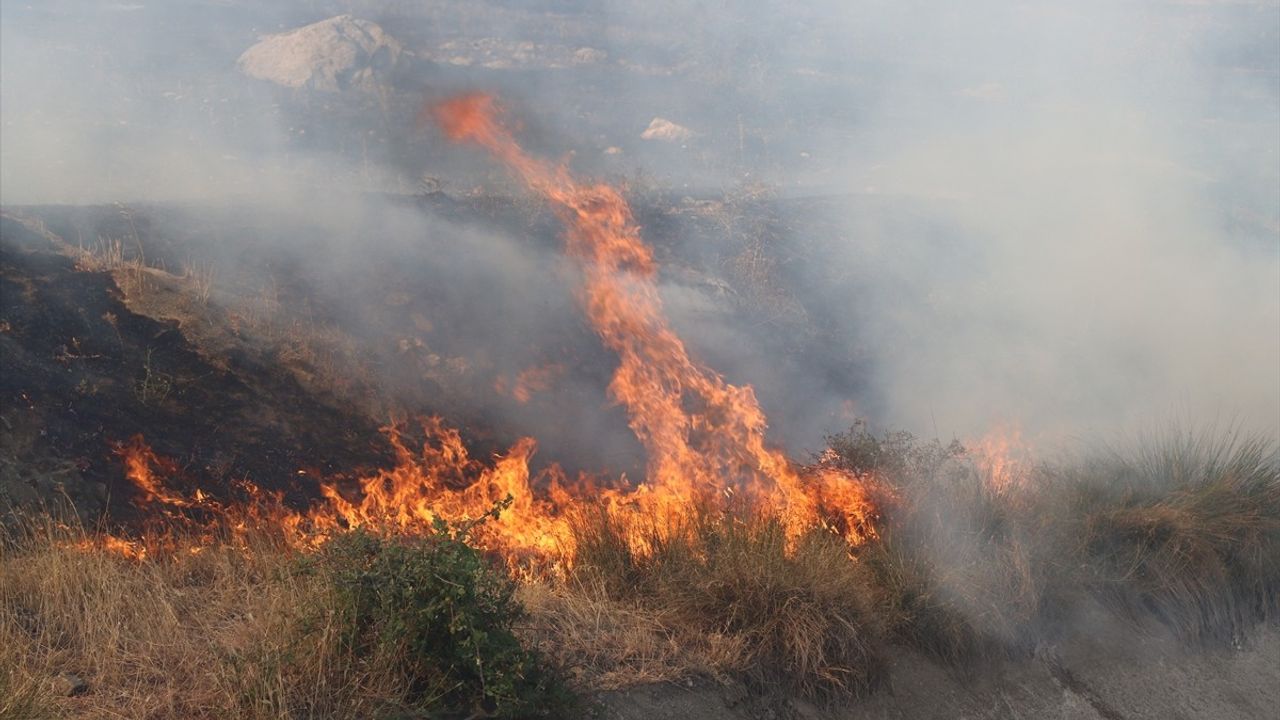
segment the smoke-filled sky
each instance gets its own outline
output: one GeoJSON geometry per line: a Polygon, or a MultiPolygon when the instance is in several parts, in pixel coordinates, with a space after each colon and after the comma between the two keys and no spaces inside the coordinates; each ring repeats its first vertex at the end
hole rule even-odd
{"type": "MultiPolygon", "coordinates": [[[[705,289],[668,281],[669,309],[696,352],[737,381],[751,381],[789,440],[812,448],[853,412],[925,435],[972,437],[998,426],[1020,426],[1028,436],[1053,439],[1138,430],[1170,420],[1236,422],[1272,435],[1280,434],[1280,4],[1273,2],[924,2],[713,3],[689,2],[298,2],[55,2],[0,5],[0,202],[14,204],[250,199],[306,218],[315,204],[331,215],[348,206],[322,200],[338,190],[412,191],[425,173],[456,193],[480,183],[510,193],[488,160],[414,128],[421,101],[472,86],[499,92],[523,123],[522,136],[536,152],[565,159],[581,174],[635,178],[694,197],[768,184],[785,214],[822,195],[821,218],[789,219],[780,248],[808,248],[779,266],[806,319],[830,338],[782,362],[769,350],[770,325],[720,323],[705,289]],[[285,89],[242,75],[235,60],[260,37],[346,12],[379,23],[408,53],[377,91],[285,89]],[[655,116],[686,127],[690,134],[674,141],[640,139],[655,116]]],[[[350,258],[339,242],[331,255],[307,260],[330,275],[350,258]]],[[[512,261],[498,276],[516,280],[541,261],[512,261]]],[[[485,246],[519,245],[521,239],[498,237],[485,246]]],[[[405,232],[440,233],[405,221],[405,232]]],[[[560,295],[549,306],[573,312],[560,295]]]]}

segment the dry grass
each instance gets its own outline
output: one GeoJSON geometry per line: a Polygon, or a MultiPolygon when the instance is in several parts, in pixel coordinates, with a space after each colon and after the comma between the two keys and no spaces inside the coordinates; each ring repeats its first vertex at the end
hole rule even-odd
{"type": "MultiPolygon", "coordinates": [[[[393,694],[337,655],[336,628],[326,626],[324,613],[306,617],[320,625],[301,635],[297,630],[308,608],[323,607],[323,586],[298,571],[289,553],[268,539],[204,542],[195,537],[173,536],[147,560],[137,561],[91,545],[91,534],[46,520],[28,525],[7,543],[0,558],[0,646],[7,654],[1,676],[24,694],[50,706],[57,717],[133,718],[263,718],[355,716],[368,709],[368,702],[393,694]],[[89,692],[77,697],[55,697],[46,690],[59,672],[73,672],[88,682],[89,692]]],[[[23,710],[2,705],[10,718],[24,717],[23,710]]]]}
{"type": "Polygon", "coordinates": [[[21,670],[25,658],[21,646],[6,641],[0,648],[0,720],[51,720],[56,717],[49,687],[38,678],[21,670]]]}
{"type": "Polygon", "coordinates": [[[1085,581],[1107,605],[1137,622],[1153,618],[1188,640],[1238,639],[1255,623],[1275,617],[1280,607],[1280,473],[1276,447],[1262,438],[1172,432],[1146,444],[1133,456],[1110,453],[1066,474],[1067,505],[1076,507],[1066,534],[1079,539],[1075,551],[1088,569],[1085,581]]]}
{"type": "MultiPolygon", "coordinates": [[[[270,534],[208,534],[173,530],[154,537],[140,560],[107,548],[101,535],[42,516],[25,518],[0,541],[0,720],[51,718],[241,718],[252,719],[387,717],[464,717],[477,709],[450,706],[415,683],[416,671],[449,672],[451,667],[395,647],[365,646],[357,637],[367,619],[360,617],[340,573],[325,572],[327,552],[304,559],[270,534]],[[71,697],[59,692],[55,679],[61,673],[73,673],[87,681],[88,691],[71,697]]],[[[413,627],[428,611],[410,608],[390,621],[413,627]]],[[[485,657],[488,674],[497,673],[502,656],[485,657]]],[[[491,643],[492,628],[471,639],[491,643]]],[[[572,701],[561,693],[544,703],[572,701]]],[[[519,649],[511,645],[506,660],[519,649]]]]}
{"type": "Polygon", "coordinates": [[[834,439],[833,445],[852,469],[877,472],[894,488],[895,499],[882,518],[880,541],[857,550],[858,556],[874,574],[883,604],[879,609],[895,641],[916,647],[954,665],[1029,652],[1039,643],[1069,628],[1082,602],[1099,602],[1138,624],[1161,623],[1184,640],[1239,639],[1254,624],[1275,616],[1280,604],[1280,468],[1274,443],[1261,438],[1171,432],[1128,453],[1106,452],[1087,459],[1025,468],[1018,483],[996,482],[960,449],[917,442],[902,433],[875,439],[861,427],[834,439]]]}
{"type": "Polygon", "coordinates": [[[86,271],[99,272],[109,272],[125,268],[126,264],[123,240],[100,237],[92,246],[77,248],[76,263],[78,268],[86,271]]]}
{"type": "Polygon", "coordinates": [[[880,540],[858,550],[859,560],[865,563],[883,592],[878,610],[896,640],[954,665],[1001,657],[1034,643],[1033,630],[1043,608],[1047,571],[1039,544],[1026,529],[1012,524],[1002,497],[986,489],[979,476],[967,473],[915,490],[883,527],[880,540]]]}
{"type": "Polygon", "coordinates": [[[781,526],[774,521],[702,514],[688,527],[659,529],[648,539],[646,552],[635,551],[604,512],[586,512],[575,526],[580,557],[575,577],[607,599],[634,603],[652,614],[674,638],[705,636],[740,653],[733,661],[711,668],[719,674],[740,672],[758,691],[796,693],[816,697],[839,697],[863,691],[875,685],[884,672],[879,655],[880,623],[870,609],[876,591],[862,565],[851,560],[846,544],[831,533],[818,530],[790,545],[781,526]]]}
{"type": "Polygon", "coordinates": [[[567,585],[544,581],[532,581],[521,585],[519,597],[530,613],[529,624],[525,630],[531,639],[560,666],[565,667],[576,683],[583,687],[605,690],[619,689],[642,683],[678,681],[697,675],[721,678],[745,670],[749,657],[741,637],[712,633],[672,624],[663,612],[641,603],[611,597],[600,585],[572,582],[567,585]]]}
{"type": "MultiPolygon", "coordinates": [[[[516,596],[529,613],[516,629],[583,689],[597,690],[701,676],[744,679],[757,692],[839,698],[873,688],[883,676],[882,650],[891,643],[916,647],[959,668],[975,661],[1025,653],[1069,624],[1079,603],[1097,601],[1139,624],[1161,623],[1188,640],[1236,639],[1280,610],[1280,473],[1274,446],[1259,440],[1181,436],[1126,456],[1110,454],[1088,462],[1029,469],[1029,482],[996,486],[961,451],[912,442],[900,435],[887,438],[845,437],[835,445],[850,468],[875,469],[893,489],[894,500],[885,504],[879,540],[851,549],[830,533],[816,532],[790,544],[777,523],[704,513],[685,527],[655,529],[639,553],[605,512],[584,508],[575,522],[579,559],[567,578],[524,578],[516,596]]],[[[404,690],[389,673],[343,649],[343,629],[331,586],[310,572],[281,544],[264,536],[208,541],[175,534],[139,563],[91,544],[94,535],[45,520],[26,523],[0,545],[0,717],[262,718],[370,716],[402,702],[404,690]],[[90,684],[87,695],[67,698],[49,692],[51,677],[67,670],[90,684]]]]}
{"type": "Polygon", "coordinates": [[[191,283],[191,295],[202,305],[206,305],[211,297],[216,275],[216,267],[211,263],[188,260],[183,266],[183,277],[191,283]]]}
{"type": "MultiPolygon", "coordinates": [[[[82,271],[111,273],[126,293],[137,294],[145,293],[155,285],[156,281],[151,275],[157,271],[164,272],[164,268],[153,268],[148,264],[141,245],[135,237],[132,250],[126,251],[125,242],[118,238],[99,237],[95,243],[90,246],[69,249],[78,268],[82,271]]],[[[195,290],[199,291],[198,282],[195,290]]]]}

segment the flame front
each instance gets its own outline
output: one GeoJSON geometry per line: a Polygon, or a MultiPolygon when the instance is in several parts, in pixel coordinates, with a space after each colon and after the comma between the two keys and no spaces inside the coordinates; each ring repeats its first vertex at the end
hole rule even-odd
{"type": "MultiPolygon", "coordinates": [[[[599,501],[640,551],[654,530],[687,527],[698,512],[745,512],[778,521],[792,539],[813,528],[830,529],[855,544],[874,536],[874,509],[863,479],[826,464],[802,470],[765,442],[766,418],[751,387],[733,385],[714,371],[694,361],[667,321],[656,285],[657,266],[621,193],[607,184],[581,184],[564,169],[526,155],[510,131],[497,120],[498,106],[492,97],[472,93],[423,110],[451,140],[481,144],[530,188],[550,202],[566,226],[565,252],[580,265],[583,281],[578,296],[596,333],[621,360],[609,386],[610,395],[627,410],[630,427],[645,447],[648,459],[645,483],[604,488],[584,477],[570,486],[555,467],[534,478],[528,465],[537,444],[530,438],[521,439],[490,464],[471,459],[459,433],[436,418],[423,420],[423,444],[415,453],[398,427],[385,429],[397,459],[395,467],[358,480],[359,500],[351,500],[336,483],[322,482],[323,501],[305,512],[290,511],[275,497],[271,512],[299,543],[310,544],[341,528],[367,526],[403,533],[430,527],[437,518],[452,521],[478,517],[509,497],[511,503],[496,520],[481,527],[476,541],[517,561],[526,558],[571,564],[575,553],[568,518],[575,504],[599,501]]],[[[222,512],[245,512],[167,490],[155,472],[165,464],[138,438],[122,450],[127,474],[145,500],[179,508],[211,508],[222,512]]],[[[248,514],[260,520],[261,509],[248,514]]]]}
{"type": "MultiPolygon", "coordinates": [[[[457,430],[446,426],[438,417],[423,420],[424,441],[420,450],[414,454],[397,428],[385,428],[398,459],[395,467],[359,480],[361,499],[357,504],[349,501],[330,483],[320,489],[330,505],[312,510],[308,520],[313,529],[336,528],[339,521],[347,527],[369,526],[394,531],[411,531],[430,526],[435,519],[456,520],[480,517],[508,497],[511,503],[498,518],[480,529],[479,541],[491,547],[500,548],[517,557],[555,557],[567,554],[569,538],[567,525],[550,501],[535,496],[531,482],[529,462],[537,445],[531,438],[522,438],[490,466],[472,460],[457,430]]],[[[546,484],[558,485],[557,472],[553,469],[546,484]]]]}
{"type": "Polygon", "coordinates": [[[566,226],[566,251],[583,269],[584,282],[579,295],[595,331],[621,361],[609,387],[611,395],[627,409],[630,426],[648,452],[647,483],[625,498],[644,514],[661,519],[677,519],[692,507],[717,502],[729,491],[745,493],[752,508],[779,518],[793,537],[822,521],[824,496],[854,505],[824,509],[837,515],[845,527],[867,528],[868,503],[856,479],[830,470],[807,484],[780,451],[765,445],[766,419],[750,386],[734,386],[714,371],[693,361],[683,343],[668,324],[656,286],[657,266],[622,195],[610,185],[578,183],[565,168],[539,161],[523,151],[510,131],[498,121],[498,107],[491,95],[469,94],[438,104],[430,112],[449,139],[480,144],[513,171],[531,189],[551,202],[566,226]]]}

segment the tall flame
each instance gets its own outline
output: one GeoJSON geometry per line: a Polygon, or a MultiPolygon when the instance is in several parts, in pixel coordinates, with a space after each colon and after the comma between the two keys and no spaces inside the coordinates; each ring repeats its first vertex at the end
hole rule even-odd
{"type": "Polygon", "coordinates": [[[272,517],[297,543],[308,545],[343,527],[369,526],[394,531],[417,531],[437,521],[476,518],[510,497],[510,504],[498,519],[481,527],[475,540],[516,560],[528,557],[572,563],[575,551],[567,518],[574,503],[599,500],[640,550],[653,529],[678,528],[704,510],[744,510],[777,520],[793,539],[809,529],[824,527],[857,544],[874,535],[874,508],[862,479],[825,463],[802,471],[765,442],[766,418],[751,387],[732,385],[716,372],[694,361],[666,318],[656,284],[657,265],[620,193],[609,185],[580,183],[563,168],[530,157],[498,118],[498,106],[491,96],[471,93],[425,109],[451,140],[479,144],[501,161],[532,190],[551,202],[565,224],[565,252],[579,263],[583,278],[579,297],[596,332],[620,360],[608,391],[626,409],[631,427],[648,452],[647,480],[642,485],[601,488],[586,477],[569,486],[556,467],[532,478],[529,463],[537,444],[524,437],[490,464],[471,459],[459,433],[436,418],[423,419],[423,443],[415,453],[398,427],[384,429],[397,457],[396,466],[359,480],[359,500],[352,500],[333,482],[321,482],[324,501],[301,513],[287,509],[279,496],[266,496],[251,486],[252,506],[221,505],[199,494],[192,498],[166,488],[160,476],[178,472],[137,438],[120,449],[128,475],[145,501],[173,508],[208,510],[242,528],[272,517]]]}
{"type": "Polygon", "coordinates": [[[806,490],[799,474],[781,453],[765,444],[766,419],[750,386],[731,385],[718,373],[694,361],[667,321],[655,281],[657,268],[650,249],[641,238],[628,204],[616,189],[604,184],[584,184],[575,180],[565,168],[537,160],[524,152],[508,129],[500,123],[494,97],[470,93],[433,106],[430,112],[448,139],[479,144],[501,161],[531,189],[550,201],[566,225],[565,250],[581,266],[585,279],[579,295],[594,329],[621,360],[610,385],[610,394],[628,410],[630,426],[648,451],[647,488],[633,497],[644,510],[665,518],[686,512],[692,504],[710,500],[727,487],[742,488],[762,510],[778,516],[794,536],[817,520],[817,498],[806,490]]]}

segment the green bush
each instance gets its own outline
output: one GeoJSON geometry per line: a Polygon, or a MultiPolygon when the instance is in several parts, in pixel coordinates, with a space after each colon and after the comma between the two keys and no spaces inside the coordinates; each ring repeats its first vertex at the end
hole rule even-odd
{"type": "Polygon", "coordinates": [[[452,527],[437,521],[434,534],[417,538],[384,538],[359,530],[330,540],[316,562],[332,585],[342,645],[355,661],[367,665],[376,674],[397,677],[403,701],[395,716],[464,717],[562,717],[573,707],[573,697],[554,673],[541,666],[538,654],[522,646],[512,628],[523,616],[523,608],[513,599],[515,584],[465,541],[475,523],[452,527]]]}

